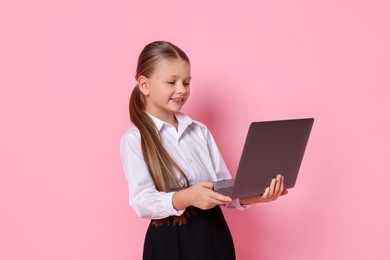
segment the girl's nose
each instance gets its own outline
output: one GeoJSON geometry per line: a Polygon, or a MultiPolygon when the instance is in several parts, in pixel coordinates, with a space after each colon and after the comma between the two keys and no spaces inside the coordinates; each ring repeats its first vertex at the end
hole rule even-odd
{"type": "Polygon", "coordinates": [[[185,94],[187,91],[186,86],[185,88],[184,83],[179,83],[177,86],[176,91],[177,93],[181,93],[185,94]]]}

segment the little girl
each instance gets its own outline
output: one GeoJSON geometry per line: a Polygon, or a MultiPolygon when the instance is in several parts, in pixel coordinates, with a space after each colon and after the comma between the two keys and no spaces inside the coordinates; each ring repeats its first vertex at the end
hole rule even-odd
{"type": "Polygon", "coordinates": [[[209,259],[226,260],[235,259],[235,252],[232,237],[221,210],[221,205],[243,209],[249,204],[272,201],[285,193],[283,177],[278,175],[262,195],[234,200],[213,191],[213,181],[232,178],[211,134],[205,125],[180,112],[190,95],[190,60],[181,49],[169,42],[157,41],[146,45],[139,57],[136,74],[137,84],[131,94],[129,107],[131,120],[134,126],[127,131],[121,141],[121,157],[129,188],[130,205],[139,217],[151,219],[144,243],[143,259],[156,260],[174,260],[178,259],[191,260],[209,259]]]}

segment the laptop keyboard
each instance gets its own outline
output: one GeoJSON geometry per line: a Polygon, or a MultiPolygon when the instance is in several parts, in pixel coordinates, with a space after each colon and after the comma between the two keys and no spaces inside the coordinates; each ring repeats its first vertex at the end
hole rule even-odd
{"type": "Polygon", "coordinates": [[[232,188],[234,187],[230,186],[232,187],[228,187],[219,189],[218,190],[217,192],[221,194],[226,196],[230,196],[232,192],[232,188]]]}

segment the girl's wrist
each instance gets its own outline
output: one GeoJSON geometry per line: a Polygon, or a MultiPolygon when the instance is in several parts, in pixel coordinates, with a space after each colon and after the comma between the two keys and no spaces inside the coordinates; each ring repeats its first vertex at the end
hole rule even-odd
{"type": "Polygon", "coordinates": [[[247,197],[243,198],[240,198],[239,201],[240,205],[243,206],[248,206],[254,203],[254,197],[247,197]]]}
{"type": "Polygon", "coordinates": [[[177,211],[182,210],[183,210],[189,206],[190,206],[190,203],[188,199],[187,190],[189,189],[184,189],[174,193],[172,197],[172,202],[173,206],[177,211]]]}
{"type": "Polygon", "coordinates": [[[239,201],[240,205],[243,206],[249,205],[246,199],[244,198],[240,198],[239,201]]]}

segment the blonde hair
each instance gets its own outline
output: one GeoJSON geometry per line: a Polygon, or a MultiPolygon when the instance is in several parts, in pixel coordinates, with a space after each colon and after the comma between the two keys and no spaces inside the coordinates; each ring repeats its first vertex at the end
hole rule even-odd
{"type": "MultiPolygon", "coordinates": [[[[139,130],[141,137],[142,152],[150,175],[158,191],[165,192],[175,191],[190,186],[186,175],[168,153],[161,143],[158,129],[152,120],[145,111],[145,99],[137,84],[131,93],[129,105],[130,118],[132,122],[139,130]]],[[[188,56],[179,48],[170,42],[160,41],[155,41],[145,46],[139,56],[135,76],[137,80],[141,76],[149,77],[153,74],[157,62],[164,60],[180,59],[190,63],[188,56]]],[[[179,217],[170,217],[174,223],[184,224],[189,216],[189,211],[179,217]]],[[[154,224],[158,225],[166,223],[168,219],[158,221],[154,220],[154,224]]]]}

